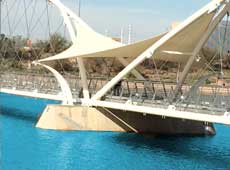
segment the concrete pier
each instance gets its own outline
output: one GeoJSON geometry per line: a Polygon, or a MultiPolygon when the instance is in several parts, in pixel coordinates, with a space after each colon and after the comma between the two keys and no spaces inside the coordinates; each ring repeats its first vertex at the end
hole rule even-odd
{"type": "Polygon", "coordinates": [[[215,135],[215,130],[212,124],[206,124],[203,122],[199,122],[187,120],[168,118],[139,113],[129,112],[119,110],[115,110],[103,108],[99,108],[76,106],[50,105],[48,105],[40,117],[36,126],[38,128],[57,130],[65,130],[88,131],[103,131],[124,132],[145,133],[157,135],[215,135]]]}

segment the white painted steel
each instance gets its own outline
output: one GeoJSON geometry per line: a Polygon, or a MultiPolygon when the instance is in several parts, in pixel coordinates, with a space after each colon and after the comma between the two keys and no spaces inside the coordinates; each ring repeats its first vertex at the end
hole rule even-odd
{"type": "MultiPolygon", "coordinates": [[[[89,43],[94,36],[97,43],[97,44],[95,44],[93,48],[96,48],[96,45],[102,41],[102,42],[106,42],[102,45],[105,45],[110,44],[111,48],[114,47],[118,47],[123,46],[123,44],[115,41],[110,38],[111,37],[106,37],[97,33],[82,20],[74,13],[68,8],[62,4],[59,0],[51,0],[52,3],[57,6],[61,13],[64,19],[64,21],[70,34],[71,39],[73,44],[70,48],[63,52],[57,55],[58,56],[66,56],[70,57],[72,56],[76,56],[79,50],[79,43],[83,41],[89,41],[86,43],[89,43]],[[80,39],[78,38],[83,36],[82,35],[82,34],[87,35],[87,34],[92,35],[91,37],[87,38],[83,37],[85,40],[80,39]],[[75,20],[74,24],[72,24],[71,20],[75,20]],[[79,33],[78,34],[77,36],[75,32],[79,33]]],[[[89,99],[89,92],[87,82],[87,77],[83,59],[82,57],[77,57],[79,66],[80,74],[82,81],[83,91],[83,95],[85,99],[89,99]]],[[[132,73],[135,77],[141,80],[144,80],[144,78],[138,71],[134,69],[132,73]]],[[[124,58],[120,58],[118,59],[123,66],[127,66],[129,64],[124,58]]],[[[47,60],[45,59],[41,59],[43,60],[39,60],[39,62],[43,62],[47,60]]],[[[101,43],[100,46],[102,46],[101,43]]]]}
{"type": "Polygon", "coordinates": [[[54,69],[49,66],[48,66],[44,64],[33,62],[33,64],[38,65],[39,65],[46,68],[47,69],[51,72],[52,72],[55,77],[57,80],[61,88],[62,92],[62,104],[67,105],[73,105],[73,99],[72,95],[71,90],[67,82],[61,74],[54,69]]]}
{"type": "Polygon", "coordinates": [[[207,41],[210,36],[217,26],[221,21],[228,11],[229,13],[230,11],[230,3],[226,4],[219,14],[216,16],[206,32],[203,36],[199,43],[194,50],[192,55],[189,59],[189,60],[184,68],[183,72],[182,72],[178,83],[176,89],[176,93],[174,94],[178,95],[177,94],[185,80],[199,52],[202,48],[203,46],[207,41]]]}
{"type": "MultiPolygon", "coordinates": [[[[140,74],[142,73],[140,73],[135,69],[134,69],[130,72],[139,80],[145,80],[145,78],[140,74]]],[[[129,65],[128,61],[126,59],[122,58],[117,58],[120,63],[124,66],[125,66],[125,67],[129,65]]]]}
{"type": "Polygon", "coordinates": [[[34,98],[38,98],[52,100],[59,101],[63,101],[63,96],[61,95],[56,95],[46,94],[35,92],[24,91],[11,89],[2,88],[1,87],[0,92],[10,94],[21,96],[29,97],[34,98]]]}
{"type": "Polygon", "coordinates": [[[214,10],[214,5],[216,10],[219,6],[219,4],[224,2],[224,0],[214,0],[198,11],[182,23],[177,27],[164,36],[158,41],[145,51],[132,62],[116,76],[109,82],[91,98],[94,100],[97,100],[101,98],[103,96],[116,84],[125,76],[133,70],[133,69],[147,58],[151,58],[154,54],[155,50],[165,43],[166,42],[171,38],[188,26],[198,18],[202,16],[204,14],[210,11],[210,9],[214,10]]]}
{"type": "MultiPolygon", "coordinates": [[[[74,17],[76,19],[80,18],[74,15],[76,14],[72,15],[74,14],[67,8],[58,0],[50,0],[53,4],[57,6],[61,13],[64,19],[64,21],[70,34],[71,39],[73,44],[69,49],[69,50],[72,55],[72,49],[75,48],[76,40],[77,40],[77,36],[73,27],[75,25],[72,25],[70,16],[71,17],[74,17]]],[[[77,57],[77,62],[78,62],[81,79],[83,90],[83,96],[85,99],[89,99],[89,93],[87,79],[86,70],[85,68],[83,59],[79,57],[77,57]]],[[[76,20],[79,22],[81,22],[81,20],[76,20]]],[[[66,91],[68,91],[67,88],[66,91]]],[[[84,24],[83,22],[82,24],[84,24]]]]}
{"type": "Polygon", "coordinates": [[[138,114],[143,113],[148,114],[173,118],[184,119],[197,121],[214,123],[218,123],[228,125],[230,125],[230,115],[227,111],[225,114],[218,116],[220,115],[197,113],[185,111],[176,110],[176,107],[174,106],[170,106],[166,109],[160,108],[156,108],[144,106],[135,105],[131,104],[124,104],[111,102],[95,100],[93,101],[91,101],[92,106],[99,107],[104,107],[108,108],[121,110],[126,111],[130,111],[135,112],[138,114]]]}
{"type": "MultiPolygon", "coordinates": [[[[123,44],[115,41],[108,37],[103,36],[97,33],[82,20],[76,15],[68,8],[63,5],[59,0],[51,0],[52,3],[58,7],[64,19],[64,21],[70,34],[71,39],[73,44],[70,48],[63,52],[57,55],[58,56],[66,56],[70,57],[72,56],[76,56],[79,50],[78,48],[79,44],[78,42],[83,40],[78,40],[80,35],[80,38],[82,33],[82,32],[86,31],[85,34],[89,34],[89,35],[93,34],[94,36],[88,38],[92,38],[95,36],[97,40],[98,37],[98,41],[97,45],[100,41],[105,41],[107,45],[108,44],[111,44],[111,47],[114,47],[123,46],[123,44]],[[73,25],[71,21],[71,20],[75,21],[73,25]],[[76,35],[75,31],[77,31],[79,35],[76,35]],[[74,30],[73,26],[74,27],[76,28],[74,30]],[[82,30],[81,27],[82,27],[84,28],[82,30]]],[[[83,90],[83,95],[85,99],[89,99],[89,92],[88,88],[86,70],[84,65],[84,61],[82,57],[77,57],[78,64],[79,66],[80,74],[82,82],[83,90]]],[[[134,69],[131,73],[136,77],[141,80],[145,79],[144,78],[138,71],[134,69]]],[[[124,60],[126,59],[119,58],[121,59],[117,59],[121,62],[122,65],[126,66],[129,64],[124,60]]],[[[43,62],[47,60],[45,59],[41,59],[43,60],[39,60],[39,62],[43,62]]],[[[91,41],[91,40],[87,38],[86,37],[84,41],[91,41]]],[[[96,47],[95,45],[94,48],[96,47]]]]}
{"type": "MultiPolygon", "coordinates": [[[[158,41],[153,44],[146,50],[128,65],[122,61],[127,67],[123,70],[99,91],[96,94],[91,100],[87,98],[85,93],[83,100],[82,98],[82,104],[90,106],[103,107],[115,109],[130,111],[155,115],[176,118],[192,120],[205,122],[220,123],[230,125],[230,114],[227,112],[221,116],[208,114],[198,113],[176,110],[175,106],[169,106],[168,109],[158,108],[143,106],[134,105],[130,103],[124,104],[104,101],[100,101],[100,98],[106,94],[109,90],[125,76],[129,73],[138,65],[143,61],[148,58],[154,57],[155,50],[161,46],[171,38],[195,21],[196,19],[200,17],[206,13],[209,13],[217,9],[225,0],[214,0],[190,17],[177,27],[162,37],[158,41]]],[[[73,43],[77,42],[76,41],[76,36],[73,27],[70,20],[72,18],[76,19],[76,21],[85,26],[86,29],[92,30],[89,26],[77,18],[74,13],[67,8],[58,0],[50,0],[58,6],[62,13],[66,23],[71,35],[73,43]]],[[[71,92],[69,88],[68,84],[62,76],[55,70],[43,64],[37,63],[45,67],[55,74],[55,76],[58,80],[62,87],[62,90],[66,93],[65,98],[66,98],[65,102],[68,104],[74,101],[72,100],[69,95],[71,92]]],[[[214,19],[213,25],[209,29],[193,52],[193,58],[197,52],[210,35],[213,30],[217,25],[216,21],[220,19],[222,12],[215,21],[214,19]]],[[[87,79],[85,69],[80,66],[84,67],[84,63],[81,59],[79,64],[80,68],[85,75],[81,75],[83,86],[86,86],[87,84],[85,80],[87,79]]],[[[69,50],[69,54],[73,55],[73,53],[75,46],[71,46],[69,50]]],[[[141,75],[136,74],[137,77],[141,75]]],[[[84,91],[86,93],[89,91],[84,91]]],[[[229,11],[229,5],[228,8],[229,11]]]]}

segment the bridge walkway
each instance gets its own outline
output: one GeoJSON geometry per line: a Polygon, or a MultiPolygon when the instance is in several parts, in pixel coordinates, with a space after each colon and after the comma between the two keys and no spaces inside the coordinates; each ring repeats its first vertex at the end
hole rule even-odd
{"type": "MultiPolygon", "coordinates": [[[[118,87],[117,85],[103,97],[101,101],[111,102],[109,103],[128,104],[138,106],[167,109],[171,106],[175,106],[176,109],[180,111],[186,111],[195,113],[199,113],[211,115],[223,115],[230,111],[230,86],[208,85],[199,86],[195,88],[188,85],[184,85],[178,98],[174,100],[176,84],[172,82],[147,81],[131,80],[123,80],[118,87]]],[[[1,75],[0,84],[1,92],[12,93],[12,94],[56,100],[62,100],[61,89],[54,76],[35,74],[2,73],[1,75]]],[[[65,76],[71,88],[75,103],[81,103],[82,89],[80,83],[80,78],[76,76],[65,76]]],[[[91,95],[92,96],[110,80],[103,78],[90,78],[88,81],[89,90],[91,95]]]]}

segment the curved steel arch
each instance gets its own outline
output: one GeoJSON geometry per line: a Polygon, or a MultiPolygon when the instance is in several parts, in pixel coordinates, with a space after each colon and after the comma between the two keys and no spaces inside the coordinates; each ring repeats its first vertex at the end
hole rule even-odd
{"type": "Polygon", "coordinates": [[[47,65],[36,62],[33,62],[34,65],[39,65],[49,70],[49,71],[53,73],[53,74],[57,80],[61,88],[63,97],[62,104],[65,105],[73,105],[74,101],[73,103],[73,98],[70,87],[69,86],[69,85],[62,75],[57,71],[51,67],[47,65]]]}
{"type": "MultiPolygon", "coordinates": [[[[86,27],[88,27],[88,25],[81,20],[70,10],[63,5],[60,0],[49,0],[49,2],[53,3],[60,11],[62,15],[64,20],[64,25],[65,23],[69,32],[72,43],[75,44],[77,36],[73,25],[71,22],[71,17],[74,17],[75,20],[80,23],[86,27]]],[[[83,90],[83,95],[84,99],[89,99],[89,93],[87,81],[87,76],[85,67],[84,62],[82,58],[78,57],[77,60],[77,62],[79,66],[79,68],[81,79],[83,90]]]]}

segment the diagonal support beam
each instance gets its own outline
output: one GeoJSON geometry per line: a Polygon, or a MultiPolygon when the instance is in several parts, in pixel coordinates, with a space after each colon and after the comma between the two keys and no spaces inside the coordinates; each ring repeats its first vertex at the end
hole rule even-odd
{"type": "Polygon", "coordinates": [[[229,3],[225,5],[225,6],[219,14],[212,22],[207,31],[202,38],[199,43],[196,47],[193,52],[193,54],[189,59],[189,60],[186,65],[181,75],[175,91],[175,94],[174,99],[176,99],[179,94],[179,90],[180,91],[187,76],[192,66],[193,65],[196,58],[196,57],[213,32],[218,25],[224,17],[226,14],[226,13],[230,11],[230,5],[229,3]]]}
{"type": "Polygon", "coordinates": [[[223,113],[222,115],[218,114],[214,114],[200,113],[189,111],[182,111],[173,107],[169,106],[168,108],[161,108],[145,106],[142,106],[130,104],[117,103],[105,101],[101,101],[97,100],[93,102],[92,105],[96,107],[102,107],[120,110],[135,112],[133,114],[143,113],[144,112],[146,114],[173,118],[190,120],[204,122],[217,123],[221,124],[230,125],[230,113],[228,112],[223,113]]]}
{"type": "Polygon", "coordinates": [[[92,97],[92,100],[98,100],[106,94],[109,90],[113,88],[114,85],[118,83],[121,79],[129,73],[137,66],[146,59],[151,57],[154,56],[155,50],[158,48],[186,27],[204,14],[208,12],[211,12],[217,9],[224,1],[225,0],[214,0],[201,9],[194,14],[173,30],[164,36],[158,41],[145,51],[132,62],[117,75],[92,97]]]}
{"type": "MultiPolygon", "coordinates": [[[[134,69],[130,72],[139,80],[145,80],[145,79],[141,74],[140,72],[139,72],[135,69],[134,69]]],[[[129,65],[129,62],[124,58],[117,58],[122,65],[126,67],[127,66],[129,65]]]]}

